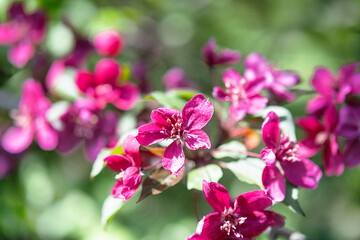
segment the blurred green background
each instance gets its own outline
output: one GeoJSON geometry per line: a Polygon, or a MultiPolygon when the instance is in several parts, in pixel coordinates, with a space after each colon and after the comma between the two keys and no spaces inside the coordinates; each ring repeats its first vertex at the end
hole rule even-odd
{"type": "MultiPolygon", "coordinates": [[[[41,48],[48,49],[53,59],[63,56],[72,49],[74,38],[61,22],[63,18],[68,19],[79,33],[91,39],[98,31],[111,27],[119,29],[126,36],[126,46],[119,62],[130,63],[141,60],[149,65],[149,77],[154,89],[162,89],[161,77],[171,67],[182,67],[190,78],[209,94],[212,88],[208,70],[201,60],[201,49],[210,37],[215,37],[219,45],[240,51],[244,57],[251,52],[259,52],[280,68],[296,71],[301,77],[300,89],[310,89],[309,81],[315,66],[326,66],[335,73],[341,65],[360,59],[360,1],[292,0],[180,0],[92,0],[25,0],[26,6],[30,11],[39,7],[45,9],[49,17],[48,35],[41,48]]],[[[100,216],[102,204],[114,183],[114,173],[106,169],[91,182],[89,176],[91,165],[84,157],[81,149],[67,156],[60,156],[55,152],[44,152],[34,146],[20,161],[17,170],[0,181],[0,239],[71,239],[176,240],[184,239],[195,231],[197,222],[193,212],[193,193],[181,182],[160,195],[152,196],[136,205],[139,192],[113,220],[106,231],[102,229],[100,216]]],[[[313,190],[300,189],[300,202],[307,217],[295,214],[280,204],[273,208],[287,217],[286,227],[299,231],[312,239],[336,240],[341,239],[360,240],[360,167],[351,170],[347,169],[341,177],[323,177],[317,189],[313,190]]],[[[19,86],[28,72],[13,68],[6,59],[7,48],[0,47],[0,86],[13,94],[20,96],[19,86]]],[[[240,182],[228,171],[224,170],[224,177],[220,182],[228,188],[233,198],[245,191],[254,190],[255,186],[240,182]]],[[[302,96],[294,102],[285,106],[290,109],[295,117],[303,116],[306,102],[312,96],[302,96]]],[[[210,213],[211,209],[201,194],[197,192],[200,217],[210,213]]],[[[11,1],[0,0],[0,20],[5,21],[6,11],[11,1]]],[[[0,110],[1,124],[9,123],[8,111],[0,110]]],[[[315,157],[314,161],[321,166],[321,157],[315,157]]],[[[217,73],[221,78],[221,68],[217,73]]]]}

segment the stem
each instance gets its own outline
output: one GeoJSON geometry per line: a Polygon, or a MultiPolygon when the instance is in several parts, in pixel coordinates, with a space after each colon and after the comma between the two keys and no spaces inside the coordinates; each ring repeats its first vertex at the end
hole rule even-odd
{"type": "Polygon", "coordinates": [[[193,189],[192,191],[193,195],[193,203],[194,215],[197,222],[200,220],[198,215],[197,200],[198,202],[197,191],[193,189]]]}
{"type": "Polygon", "coordinates": [[[157,167],[162,163],[160,162],[158,162],[158,163],[144,167],[143,166],[142,170],[147,170],[157,167]]]}
{"type": "Polygon", "coordinates": [[[218,85],[217,81],[216,72],[214,67],[209,67],[209,72],[212,83],[213,86],[217,86],[218,85]]]}
{"type": "Polygon", "coordinates": [[[299,232],[285,228],[271,228],[271,230],[269,236],[269,240],[275,240],[280,236],[284,237],[289,240],[310,240],[310,239],[306,237],[306,236],[299,232]]]}

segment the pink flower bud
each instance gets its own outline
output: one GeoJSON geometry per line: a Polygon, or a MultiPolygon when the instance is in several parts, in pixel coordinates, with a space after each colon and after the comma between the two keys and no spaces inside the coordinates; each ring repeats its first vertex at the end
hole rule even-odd
{"type": "Polygon", "coordinates": [[[113,30],[107,30],[97,34],[94,39],[94,44],[96,49],[99,54],[108,57],[115,57],[120,54],[121,51],[124,45],[124,39],[117,31],[113,30]]]}

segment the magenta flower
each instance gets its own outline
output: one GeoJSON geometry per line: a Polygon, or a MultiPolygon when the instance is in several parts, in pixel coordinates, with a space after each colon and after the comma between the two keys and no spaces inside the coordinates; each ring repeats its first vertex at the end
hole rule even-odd
{"type": "Polygon", "coordinates": [[[35,45],[40,44],[43,40],[45,34],[46,22],[45,16],[43,12],[39,11],[29,14],[25,14],[22,2],[14,2],[10,7],[8,11],[8,17],[9,21],[4,23],[0,24],[0,45],[10,45],[11,48],[8,54],[8,58],[11,63],[16,67],[20,68],[24,66],[33,56],[35,51],[35,45]]]}
{"type": "Polygon", "coordinates": [[[180,68],[173,68],[168,71],[167,71],[163,77],[163,81],[165,85],[167,91],[174,89],[185,88],[190,88],[194,89],[195,87],[193,83],[191,81],[186,75],[184,71],[180,68]]]}
{"type": "Polygon", "coordinates": [[[99,54],[104,56],[107,57],[115,57],[119,55],[125,44],[124,39],[116,30],[108,30],[100,32],[96,35],[93,42],[96,50],[99,54]]]}
{"type": "Polygon", "coordinates": [[[200,149],[210,149],[211,145],[208,135],[201,129],[208,123],[212,116],[214,111],[213,104],[201,94],[197,94],[188,102],[185,105],[181,113],[178,109],[166,108],[160,108],[156,110],[153,110],[150,117],[153,122],[140,126],[136,138],[141,145],[147,146],[151,144],[157,143],[169,138],[171,138],[173,141],[165,150],[162,162],[164,168],[174,174],[179,175],[185,163],[185,156],[182,147],[181,139],[183,141],[186,147],[192,150],[200,149]]]}
{"type": "Polygon", "coordinates": [[[318,152],[320,148],[324,147],[323,154],[323,160],[325,172],[328,175],[336,175],[338,176],[342,174],[344,167],[342,156],[340,152],[337,140],[337,136],[336,129],[338,124],[339,118],[337,111],[334,104],[330,104],[325,111],[324,118],[324,125],[320,123],[318,119],[312,116],[297,119],[297,124],[306,131],[307,135],[303,140],[298,143],[299,147],[298,154],[306,157],[310,157],[314,155],[318,152]]]}
{"type": "Polygon", "coordinates": [[[282,133],[280,137],[280,127],[279,129],[280,119],[274,112],[269,112],[264,121],[262,127],[262,137],[266,147],[261,150],[261,155],[266,165],[263,171],[262,177],[262,181],[267,193],[274,201],[279,202],[283,201],[285,196],[285,181],[276,163],[278,160],[287,180],[297,186],[305,188],[316,188],[317,184],[321,177],[322,173],[318,166],[308,159],[302,156],[297,153],[298,146],[289,140],[287,136],[282,133]]]}
{"type": "Polygon", "coordinates": [[[23,83],[22,96],[19,105],[19,109],[12,112],[12,116],[15,121],[15,126],[10,127],[3,136],[2,141],[2,145],[5,150],[11,153],[18,153],[23,151],[28,148],[34,138],[40,147],[44,150],[53,150],[56,146],[58,141],[58,137],[56,132],[49,124],[46,118],[46,112],[51,107],[51,103],[44,95],[41,84],[32,79],[28,79],[23,83]]]}
{"type": "Polygon", "coordinates": [[[114,198],[120,198],[126,201],[130,199],[136,192],[141,182],[141,174],[140,170],[141,166],[141,159],[139,149],[140,145],[137,141],[134,136],[130,135],[125,138],[125,139],[122,145],[122,148],[124,152],[124,155],[111,155],[105,158],[104,161],[109,168],[120,173],[116,175],[117,183],[112,187],[111,193],[114,198]]]}
{"type": "Polygon", "coordinates": [[[319,94],[314,98],[309,101],[306,109],[308,114],[313,114],[318,116],[323,114],[327,106],[331,103],[343,103],[347,94],[356,94],[360,93],[360,73],[355,73],[358,63],[356,62],[351,64],[345,65],[339,69],[338,75],[337,77],[333,76],[331,72],[327,69],[323,67],[317,68],[312,78],[312,84],[315,89],[319,94]]]}
{"type": "Polygon", "coordinates": [[[217,65],[233,65],[237,64],[240,60],[241,56],[237,51],[226,49],[220,52],[217,52],[216,41],[214,38],[211,38],[203,48],[202,52],[203,58],[203,59],[208,66],[212,68],[217,65]]]}
{"type": "Polygon", "coordinates": [[[78,70],[76,78],[76,83],[80,91],[84,93],[89,97],[95,100],[99,108],[104,108],[107,103],[111,103],[121,110],[128,110],[134,107],[138,101],[139,97],[139,91],[137,87],[129,83],[120,83],[121,69],[117,63],[117,62],[111,59],[101,59],[96,66],[93,74],[85,70],[78,70]]]}
{"type": "Polygon", "coordinates": [[[213,92],[214,97],[221,101],[228,101],[232,102],[228,110],[231,118],[234,120],[239,121],[245,117],[246,113],[253,114],[257,113],[265,107],[268,101],[268,100],[259,94],[259,93],[263,87],[263,83],[262,77],[250,82],[245,80],[241,76],[235,69],[229,69],[224,72],[223,77],[223,81],[226,88],[225,92],[221,87],[214,87],[213,92]]]}
{"type": "Polygon", "coordinates": [[[283,101],[294,101],[294,95],[286,88],[294,85],[299,82],[299,78],[296,74],[289,72],[279,70],[267,62],[259,53],[253,53],[248,55],[245,61],[245,65],[246,69],[244,73],[245,78],[250,81],[253,81],[259,78],[262,78],[264,82],[264,87],[270,91],[278,100],[283,101]]]}
{"type": "Polygon", "coordinates": [[[59,141],[58,150],[61,152],[67,152],[72,150],[79,143],[83,140],[85,141],[85,152],[88,158],[92,161],[94,161],[101,150],[106,147],[110,148],[115,146],[117,142],[116,130],[117,128],[118,115],[109,111],[102,114],[93,101],[86,99],[79,99],[71,106],[69,106],[67,110],[60,118],[62,124],[62,128],[59,132],[59,141]]]}
{"type": "Polygon", "coordinates": [[[264,191],[260,190],[244,193],[240,195],[232,202],[229,194],[225,187],[218,183],[212,182],[208,182],[204,180],[203,183],[203,192],[206,200],[213,207],[213,212],[205,216],[199,223],[195,234],[194,234],[187,240],[197,240],[195,239],[208,240],[237,239],[242,240],[249,239],[253,239],[266,230],[269,226],[274,227],[283,227],[284,223],[284,217],[277,213],[266,209],[272,205],[272,201],[266,194],[264,191]]]}
{"type": "Polygon", "coordinates": [[[339,123],[336,130],[338,135],[347,139],[346,143],[342,158],[344,163],[346,167],[351,168],[358,166],[360,163],[360,157],[359,159],[360,151],[360,129],[359,125],[360,119],[360,108],[357,106],[347,106],[349,105],[343,107],[340,111],[340,116],[339,123]]]}

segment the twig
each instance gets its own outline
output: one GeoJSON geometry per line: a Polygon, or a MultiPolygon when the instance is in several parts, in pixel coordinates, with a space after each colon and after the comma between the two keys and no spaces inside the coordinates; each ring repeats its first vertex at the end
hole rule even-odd
{"type": "Polygon", "coordinates": [[[310,239],[306,237],[306,236],[299,232],[285,228],[271,228],[271,230],[269,236],[269,240],[275,240],[280,236],[287,238],[289,240],[310,240],[310,239]]]}
{"type": "Polygon", "coordinates": [[[200,218],[199,219],[198,213],[197,200],[198,202],[197,192],[194,188],[192,191],[193,195],[193,204],[194,214],[197,222],[199,222],[200,218]]]}

